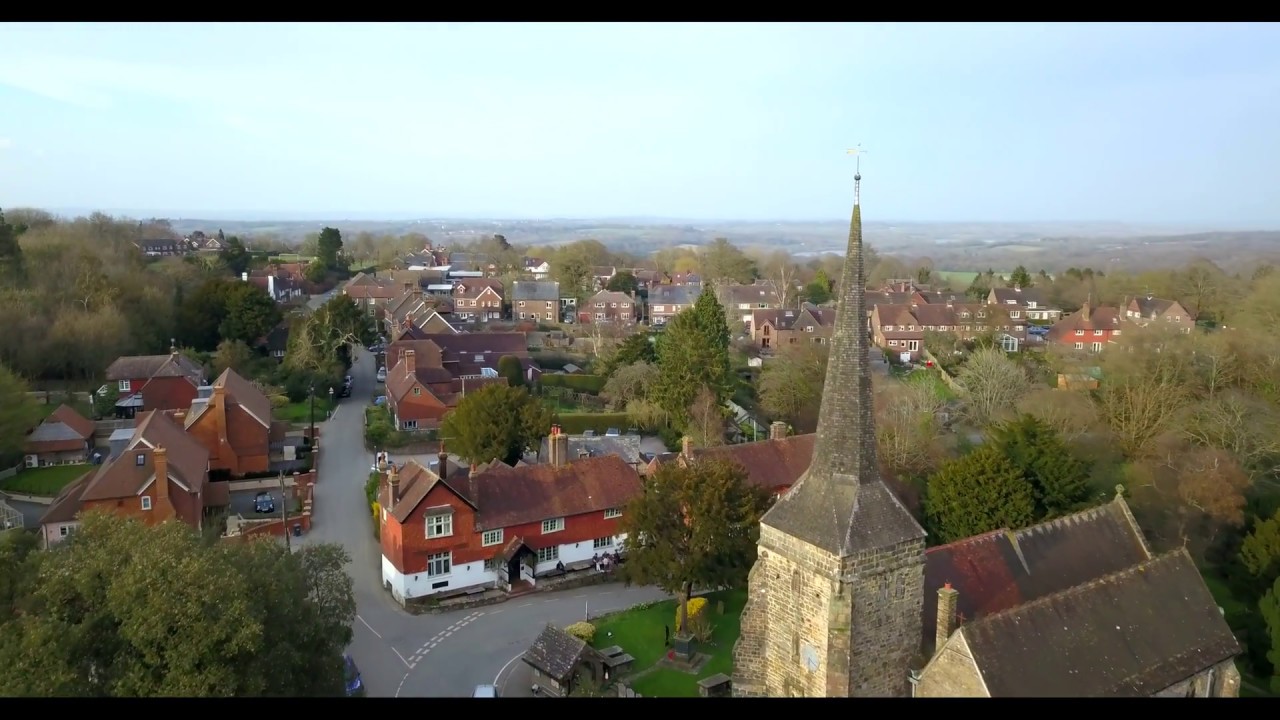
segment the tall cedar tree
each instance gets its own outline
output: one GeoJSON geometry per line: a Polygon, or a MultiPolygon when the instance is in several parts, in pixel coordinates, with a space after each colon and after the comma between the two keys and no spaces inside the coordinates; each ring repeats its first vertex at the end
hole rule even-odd
{"type": "Polygon", "coordinates": [[[677,429],[683,430],[687,423],[689,405],[702,387],[706,386],[715,394],[717,401],[722,402],[730,396],[733,383],[729,354],[730,337],[724,309],[716,298],[713,286],[706,286],[692,307],[682,312],[669,322],[665,331],[660,337],[656,347],[660,377],[653,390],[652,398],[669,416],[677,429]]]}
{"type": "Polygon", "coordinates": [[[1060,516],[1078,509],[1089,497],[1088,479],[1090,470],[1089,465],[1077,457],[1054,430],[1043,422],[1030,415],[1024,416],[995,428],[991,434],[990,443],[998,448],[1022,473],[1032,486],[1036,501],[1037,518],[1042,519],[1060,516]]]}
{"type": "Polygon", "coordinates": [[[601,372],[601,374],[609,378],[621,368],[638,363],[657,364],[657,354],[653,336],[647,332],[639,332],[627,337],[618,347],[601,372]]]}
{"type": "Polygon", "coordinates": [[[1035,506],[1034,491],[1017,466],[1011,462],[993,445],[985,445],[964,456],[950,461],[928,479],[926,490],[926,516],[935,537],[946,543],[1003,528],[1019,529],[1035,522],[1035,506]]]}
{"type": "Polygon", "coordinates": [[[282,315],[279,306],[271,296],[259,287],[245,282],[240,282],[233,285],[227,293],[225,315],[219,326],[219,334],[222,340],[237,340],[252,345],[265,336],[281,321],[282,315]]]}
{"type": "Polygon", "coordinates": [[[339,230],[331,227],[326,227],[320,232],[317,244],[317,260],[327,268],[333,270],[345,270],[340,265],[340,257],[343,246],[343,241],[339,230]]]}
{"type": "Polygon", "coordinates": [[[36,564],[21,575],[16,615],[0,613],[0,696],[63,697],[335,697],[344,695],[343,654],[351,639],[355,608],[353,585],[344,568],[349,557],[339,545],[314,545],[289,554],[273,542],[208,544],[181,522],[150,527],[116,515],[94,512],[86,516],[78,533],[58,548],[27,558],[36,564]]]}
{"type": "Polygon", "coordinates": [[[506,378],[510,386],[515,387],[521,387],[525,385],[524,369],[518,357],[507,355],[500,358],[497,365],[497,371],[499,375],[506,378]]]}
{"type": "Polygon", "coordinates": [[[769,506],[769,494],[748,481],[747,471],[738,464],[720,460],[701,460],[686,466],[670,462],[646,479],[644,492],[631,501],[623,513],[622,523],[628,538],[628,561],[619,568],[625,583],[657,586],[675,595],[679,604],[679,631],[687,617],[687,604],[695,585],[706,590],[743,585],[755,560],[760,519],[769,506]]]}
{"type": "Polygon", "coordinates": [[[468,393],[444,419],[441,434],[451,451],[472,463],[483,463],[498,459],[512,466],[519,461],[526,451],[536,450],[552,425],[552,411],[538,398],[530,395],[525,388],[496,383],[468,393]]]}

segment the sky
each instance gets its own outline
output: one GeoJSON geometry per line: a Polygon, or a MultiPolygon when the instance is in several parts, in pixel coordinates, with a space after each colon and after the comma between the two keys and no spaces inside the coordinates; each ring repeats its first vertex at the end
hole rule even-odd
{"type": "Polygon", "coordinates": [[[848,217],[855,161],[845,150],[861,143],[864,216],[871,220],[929,222],[1102,221],[1279,229],[1280,24],[230,24],[11,24],[0,25],[0,206],[149,211],[159,216],[239,219],[463,217],[516,219],[648,217],[731,220],[833,220],[848,217]]]}

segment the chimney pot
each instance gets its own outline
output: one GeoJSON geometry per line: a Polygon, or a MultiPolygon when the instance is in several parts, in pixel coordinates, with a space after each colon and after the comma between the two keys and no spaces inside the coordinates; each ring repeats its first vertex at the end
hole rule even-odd
{"type": "Polygon", "coordinates": [[[956,628],[958,605],[958,593],[948,581],[938,592],[938,600],[936,622],[935,647],[935,654],[940,652],[956,628]]]}
{"type": "Polygon", "coordinates": [[[153,467],[155,475],[155,493],[157,500],[163,498],[167,499],[169,494],[167,452],[165,448],[158,446],[152,450],[153,467]]]}
{"type": "Polygon", "coordinates": [[[787,435],[787,423],[780,421],[776,421],[770,424],[769,440],[783,440],[787,435]]]}
{"type": "Polygon", "coordinates": [[[413,374],[416,370],[415,350],[409,349],[404,351],[404,361],[406,365],[406,370],[407,374],[413,374]]]}

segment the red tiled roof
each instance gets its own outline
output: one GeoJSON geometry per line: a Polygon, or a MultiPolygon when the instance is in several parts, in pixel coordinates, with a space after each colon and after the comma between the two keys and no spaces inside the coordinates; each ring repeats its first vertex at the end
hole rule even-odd
{"type": "Polygon", "coordinates": [[[607,455],[578,460],[559,467],[548,465],[527,465],[513,468],[497,463],[472,478],[479,510],[478,529],[496,529],[623,507],[642,490],[641,479],[636,470],[617,456],[607,455]]]}
{"type": "Polygon", "coordinates": [[[758,486],[770,490],[774,490],[792,485],[808,469],[812,458],[815,434],[807,434],[788,437],[780,440],[768,440],[693,450],[694,459],[709,458],[725,459],[739,464],[747,471],[749,481],[758,486]]]}

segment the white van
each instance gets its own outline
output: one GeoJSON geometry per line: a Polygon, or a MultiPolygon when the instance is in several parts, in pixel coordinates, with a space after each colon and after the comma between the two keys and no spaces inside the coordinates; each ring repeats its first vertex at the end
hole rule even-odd
{"type": "Polygon", "coordinates": [[[492,685],[477,685],[474,690],[472,697],[475,698],[494,698],[498,697],[496,686],[492,685]]]}

